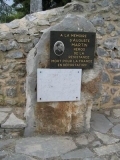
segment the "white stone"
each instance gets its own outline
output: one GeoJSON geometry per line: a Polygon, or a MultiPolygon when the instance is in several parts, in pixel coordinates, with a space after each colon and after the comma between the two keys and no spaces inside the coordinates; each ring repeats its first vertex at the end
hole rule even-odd
{"type": "Polygon", "coordinates": [[[107,155],[118,152],[120,151],[120,143],[115,144],[109,145],[105,146],[107,145],[99,147],[94,149],[94,150],[97,154],[98,156],[107,155]]]}
{"type": "Polygon", "coordinates": [[[80,145],[87,145],[88,143],[88,139],[84,136],[86,135],[83,135],[79,136],[77,139],[76,137],[76,142],[80,145]]]}
{"type": "Polygon", "coordinates": [[[77,148],[75,144],[72,139],[72,137],[66,136],[62,137],[64,136],[44,136],[40,137],[36,137],[24,138],[17,141],[16,142],[15,152],[21,154],[23,154],[36,157],[37,158],[45,159],[48,158],[48,159],[52,157],[57,157],[61,155],[62,154],[64,154],[76,149],[77,148]]]}
{"type": "Polygon", "coordinates": [[[114,116],[116,117],[120,117],[120,109],[114,109],[113,112],[114,116]]]}
{"type": "Polygon", "coordinates": [[[12,113],[5,123],[0,126],[3,128],[22,128],[26,127],[26,125],[23,120],[19,119],[12,113]]]}
{"type": "Polygon", "coordinates": [[[8,113],[6,113],[2,112],[2,114],[0,111],[0,124],[5,120],[8,115],[8,113]]]}
{"type": "Polygon", "coordinates": [[[78,101],[80,100],[81,82],[81,76],[82,70],[80,69],[38,69],[37,72],[37,101],[40,102],[60,101],[78,101]]]}
{"type": "Polygon", "coordinates": [[[107,135],[97,132],[95,132],[95,133],[99,139],[100,139],[104,142],[103,143],[107,144],[111,144],[115,143],[119,141],[120,140],[113,137],[107,135]]]}
{"type": "Polygon", "coordinates": [[[0,108],[0,112],[10,112],[12,109],[13,108],[0,108]]]}

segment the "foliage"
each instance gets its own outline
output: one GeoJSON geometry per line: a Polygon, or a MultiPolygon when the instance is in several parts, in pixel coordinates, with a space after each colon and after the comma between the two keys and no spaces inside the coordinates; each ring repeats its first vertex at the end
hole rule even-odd
{"type": "Polygon", "coordinates": [[[5,22],[7,22],[6,17],[7,19],[8,15],[9,17],[12,11],[12,7],[11,7],[7,4],[6,4],[4,0],[0,0],[0,23],[5,22]]]}
{"type": "MultiPolygon", "coordinates": [[[[5,22],[9,22],[15,19],[18,19],[24,17],[25,15],[30,13],[30,0],[13,0],[14,3],[13,3],[12,7],[6,4],[6,3],[4,2],[8,0],[0,0],[0,22],[5,23],[5,22]]],[[[49,9],[54,8],[65,5],[67,3],[72,1],[70,0],[42,0],[43,10],[45,10],[49,9]]]]}
{"type": "Polygon", "coordinates": [[[31,13],[30,12],[30,0],[14,0],[14,2],[12,6],[15,10],[17,13],[18,18],[21,18],[27,14],[31,13]]]}
{"type": "Polygon", "coordinates": [[[69,2],[71,2],[71,0],[42,0],[43,6],[43,10],[47,10],[47,9],[59,7],[64,5],[69,2]]]}

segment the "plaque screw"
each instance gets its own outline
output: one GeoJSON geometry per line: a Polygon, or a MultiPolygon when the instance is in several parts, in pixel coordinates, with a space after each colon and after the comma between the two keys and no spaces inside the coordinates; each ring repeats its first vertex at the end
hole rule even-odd
{"type": "Polygon", "coordinates": [[[41,74],[41,71],[40,72],[41,74]]]}
{"type": "Polygon", "coordinates": [[[78,98],[77,96],[76,99],[78,98]]]}
{"type": "Polygon", "coordinates": [[[40,99],[41,101],[41,98],[40,99]]]}
{"type": "Polygon", "coordinates": [[[78,72],[79,74],[79,71],[78,72]]]}

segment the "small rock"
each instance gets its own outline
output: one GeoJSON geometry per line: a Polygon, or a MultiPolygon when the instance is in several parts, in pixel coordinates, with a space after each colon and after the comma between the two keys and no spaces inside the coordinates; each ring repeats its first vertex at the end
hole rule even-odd
{"type": "Polygon", "coordinates": [[[116,136],[120,136],[120,124],[118,124],[112,128],[112,134],[114,134],[116,136]]]}
{"type": "Polygon", "coordinates": [[[5,108],[0,108],[0,112],[8,112],[12,111],[12,108],[8,108],[4,107],[5,108]]]}
{"type": "Polygon", "coordinates": [[[11,79],[7,81],[6,80],[6,85],[11,86],[15,86],[17,83],[16,79],[13,78],[11,79]]]}
{"type": "Polygon", "coordinates": [[[4,65],[3,67],[2,65],[2,70],[5,72],[9,70],[9,66],[8,65],[4,65]]]}
{"type": "Polygon", "coordinates": [[[17,96],[17,89],[15,88],[9,88],[7,89],[6,90],[6,94],[8,97],[12,97],[12,98],[17,96]]]}
{"type": "Polygon", "coordinates": [[[33,21],[38,18],[32,15],[33,14],[29,14],[25,16],[26,19],[30,21],[33,21]]]}
{"type": "Polygon", "coordinates": [[[4,44],[0,43],[0,51],[6,51],[6,46],[4,44]]]}
{"type": "Polygon", "coordinates": [[[113,3],[114,6],[120,6],[120,1],[118,0],[114,0],[113,3]]]}
{"type": "Polygon", "coordinates": [[[111,98],[110,94],[109,96],[108,93],[104,93],[102,97],[102,99],[101,103],[104,104],[109,102],[111,98]]]}
{"type": "Polygon", "coordinates": [[[104,0],[100,3],[99,3],[102,7],[106,7],[109,6],[109,1],[108,0],[104,0]]]}
{"type": "Polygon", "coordinates": [[[13,39],[14,38],[12,33],[10,32],[2,32],[4,31],[0,32],[0,40],[6,40],[13,39]]]}
{"type": "Polygon", "coordinates": [[[15,140],[13,139],[10,139],[6,140],[1,140],[0,143],[0,150],[1,150],[9,146],[14,144],[15,142],[15,140]]]}
{"type": "MultiPolygon", "coordinates": [[[[63,154],[70,152],[71,150],[75,150],[77,148],[71,137],[67,136],[45,136],[43,137],[36,137],[24,138],[17,141],[16,142],[15,152],[17,153],[21,153],[26,155],[33,156],[39,159],[46,159],[46,158],[50,159],[52,157],[57,157],[63,154]]],[[[85,152],[84,150],[83,152],[85,152]]]]}
{"type": "Polygon", "coordinates": [[[0,159],[5,157],[9,154],[7,152],[3,150],[4,151],[0,151],[0,159]]]}
{"type": "Polygon", "coordinates": [[[119,160],[119,159],[116,154],[114,155],[112,155],[110,160],[119,160]]]}
{"type": "Polygon", "coordinates": [[[120,152],[120,143],[115,144],[109,145],[105,146],[107,145],[99,147],[94,149],[94,150],[97,154],[99,156],[107,155],[118,152],[119,150],[120,152]]]}
{"type": "Polygon", "coordinates": [[[111,51],[110,54],[111,58],[114,59],[117,57],[116,53],[113,51],[111,51]]]}
{"type": "Polygon", "coordinates": [[[108,160],[103,158],[99,158],[95,157],[97,158],[86,158],[82,160],[108,160]]]}
{"type": "Polygon", "coordinates": [[[8,156],[1,160],[37,160],[33,158],[25,155],[17,154],[13,154],[8,156]]]}
{"type": "Polygon", "coordinates": [[[6,23],[7,26],[13,29],[20,27],[19,26],[19,20],[15,20],[9,23],[6,23]]]}
{"type": "Polygon", "coordinates": [[[109,83],[110,81],[110,79],[107,73],[103,72],[102,75],[102,82],[105,83],[109,83]]]}
{"type": "Polygon", "coordinates": [[[110,128],[114,126],[113,125],[104,115],[96,113],[93,112],[91,118],[91,126],[94,130],[99,132],[102,133],[107,133],[110,128]]]}
{"type": "Polygon", "coordinates": [[[100,1],[98,0],[92,0],[93,3],[100,1]]]}
{"type": "Polygon", "coordinates": [[[12,113],[5,123],[4,123],[0,126],[3,128],[22,128],[26,127],[26,125],[23,120],[19,119],[12,113]]]}
{"type": "Polygon", "coordinates": [[[117,119],[110,117],[107,118],[109,119],[111,123],[115,123],[120,122],[120,119],[117,119]]]}
{"type": "Polygon", "coordinates": [[[48,25],[49,26],[50,25],[49,21],[45,20],[38,20],[37,23],[39,26],[44,26],[48,25]]]}
{"type": "Polygon", "coordinates": [[[97,50],[98,55],[104,57],[108,57],[109,55],[109,53],[102,48],[98,47],[97,50]]]}
{"type": "Polygon", "coordinates": [[[120,109],[113,109],[113,112],[114,116],[118,118],[119,116],[120,118],[120,109]]]}
{"type": "Polygon", "coordinates": [[[106,65],[107,68],[110,69],[115,69],[113,70],[117,69],[120,69],[120,62],[116,60],[111,60],[113,61],[109,61],[106,65]]]}
{"type": "Polygon", "coordinates": [[[93,148],[94,147],[98,147],[102,145],[100,141],[96,141],[92,143],[93,148]]]}
{"type": "Polygon", "coordinates": [[[120,83],[120,75],[116,75],[118,76],[114,76],[113,79],[113,84],[115,85],[119,85],[120,83]]]}
{"type": "Polygon", "coordinates": [[[16,34],[23,34],[27,35],[28,34],[28,30],[20,29],[16,29],[18,30],[14,30],[13,33],[16,34]]]}
{"type": "Polygon", "coordinates": [[[104,144],[112,144],[120,141],[119,140],[119,139],[114,138],[110,136],[97,132],[95,132],[95,133],[99,139],[103,141],[104,144]]]}
{"type": "Polygon", "coordinates": [[[22,94],[25,94],[25,90],[24,87],[20,87],[20,90],[22,94]]]}
{"type": "Polygon", "coordinates": [[[24,44],[23,47],[24,51],[28,53],[33,47],[33,43],[27,43],[29,44],[24,44]]]}
{"type": "Polygon", "coordinates": [[[94,4],[90,4],[89,6],[89,10],[92,11],[96,11],[97,10],[97,6],[94,4]]]}
{"type": "Polygon", "coordinates": [[[109,116],[110,115],[110,111],[105,111],[104,113],[109,116]]]}
{"type": "Polygon", "coordinates": [[[83,148],[85,149],[79,149],[65,154],[61,156],[63,160],[64,159],[70,159],[68,160],[73,159],[78,159],[79,158],[80,159],[81,158],[94,157],[94,153],[89,150],[88,148],[83,148]]]}
{"type": "Polygon", "coordinates": [[[104,22],[103,17],[99,16],[94,18],[90,21],[92,22],[94,26],[104,26],[104,22]]]}
{"type": "Polygon", "coordinates": [[[8,77],[7,76],[1,73],[0,74],[0,79],[4,79],[8,77]]]}
{"type": "Polygon", "coordinates": [[[24,56],[22,52],[18,51],[14,52],[12,52],[7,54],[6,57],[7,58],[14,59],[23,58],[24,56]]]}
{"type": "Polygon", "coordinates": [[[113,104],[116,104],[114,105],[119,104],[120,104],[120,96],[113,98],[113,104]]]}
{"type": "Polygon", "coordinates": [[[76,137],[76,142],[80,145],[87,145],[89,143],[85,135],[83,135],[79,136],[77,139],[76,137]]]}
{"type": "Polygon", "coordinates": [[[18,103],[16,100],[12,99],[8,99],[5,101],[7,103],[5,104],[12,105],[12,106],[18,103]]]}
{"type": "Polygon", "coordinates": [[[107,32],[110,33],[115,30],[115,28],[113,24],[109,24],[107,27],[107,32]]]}
{"type": "Polygon", "coordinates": [[[102,36],[106,34],[105,30],[103,30],[105,29],[101,27],[97,27],[97,32],[102,36]]]}
{"type": "Polygon", "coordinates": [[[84,11],[84,7],[82,5],[78,4],[74,4],[73,7],[73,12],[83,12],[84,11]]]}
{"type": "Polygon", "coordinates": [[[7,50],[9,50],[14,49],[12,48],[19,49],[20,48],[18,43],[15,41],[9,41],[7,46],[7,50]]]}
{"type": "Polygon", "coordinates": [[[34,46],[35,45],[39,42],[39,38],[35,38],[33,41],[34,46]]]}
{"type": "Polygon", "coordinates": [[[117,90],[118,92],[118,88],[111,88],[111,94],[113,94],[114,95],[117,90]]]}
{"type": "Polygon", "coordinates": [[[0,124],[7,118],[8,114],[9,113],[0,112],[0,124]]]}
{"type": "Polygon", "coordinates": [[[113,49],[117,47],[117,38],[110,38],[106,40],[105,40],[103,44],[105,48],[106,47],[108,49],[113,49]]]}

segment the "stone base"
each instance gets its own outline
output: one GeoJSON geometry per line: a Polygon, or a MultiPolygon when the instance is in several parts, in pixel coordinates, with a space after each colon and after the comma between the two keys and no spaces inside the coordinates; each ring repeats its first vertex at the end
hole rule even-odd
{"type": "Polygon", "coordinates": [[[89,130],[89,126],[85,120],[85,116],[87,113],[88,120],[91,116],[91,110],[92,106],[86,106],[85,102],[79,101],[81,102],[67,102],[49,103],[37,103],[37,106],[35,107],[36,127],[36,131],[34,132],[39,133],[57,134],[74,133],[78,133],[83,132],[87,130],[89,130]],[[88,111],[88,107],[89,107],[89,113],[88,111]]]}

